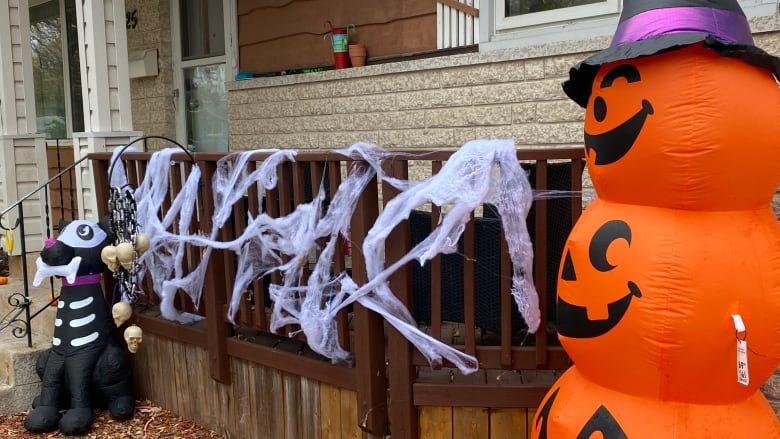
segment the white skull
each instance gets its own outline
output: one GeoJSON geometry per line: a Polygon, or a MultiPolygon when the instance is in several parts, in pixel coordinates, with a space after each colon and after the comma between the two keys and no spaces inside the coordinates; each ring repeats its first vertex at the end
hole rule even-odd
{"type": "Polygon", "coordinates": [[[116,326],[119,327],[123,324],[131,317],[132,313],[132,309],[131,305],[127,302],[117,302],[112,308],[112,316],[116,326]]]}
{"type": "Polygon", "coordinates": [[[139,347],[143,340],[143,332],[140,327],[134,325],[130,325],[124,332],[124,338],[127,343],[128,349],[131,353],[135,353],[138,351],[139,347]]]}

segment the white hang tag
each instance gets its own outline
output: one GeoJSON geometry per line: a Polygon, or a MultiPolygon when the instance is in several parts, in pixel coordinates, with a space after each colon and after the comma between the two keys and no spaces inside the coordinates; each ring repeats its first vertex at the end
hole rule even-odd
{"type": "Polygon", "coordinates": [[[739,314],[735,314],[731,316],[733,318],[736,331],[736,337],[737,353],[736,357],[737,363],[737,383],[747,386],[749,383],[749,378],[747,353],[746,330],[743,320],[739,314]]]}

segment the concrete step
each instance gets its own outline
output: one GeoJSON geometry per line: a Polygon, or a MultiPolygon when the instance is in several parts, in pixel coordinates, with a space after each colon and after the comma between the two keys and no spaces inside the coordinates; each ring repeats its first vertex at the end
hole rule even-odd
{"type": "Polygon", "coordinates": [[[4,330],[0,334],[0,416],[18,413],[30,409],[33,398],[40,392],[40,381],[35,370],[35,365],[38,357],[41,352],[51,347],[51,338],[32,334],[33,348],[27,347],[27,337],[16,338],[8,327],[4,330]]]}

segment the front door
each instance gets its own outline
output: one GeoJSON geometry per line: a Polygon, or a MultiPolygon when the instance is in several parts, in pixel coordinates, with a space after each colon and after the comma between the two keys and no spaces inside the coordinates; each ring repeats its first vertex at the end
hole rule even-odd
{"type": "Polygon", "coordinates": [[[211,0],[179,0],[172,2],[173,54],[177,128],[177,140],[191,150],[205,152],[223,152],[229,150],[228,140],[227,97],[225,82],[233,77],[231,41],[233,1],[211,0]]]}

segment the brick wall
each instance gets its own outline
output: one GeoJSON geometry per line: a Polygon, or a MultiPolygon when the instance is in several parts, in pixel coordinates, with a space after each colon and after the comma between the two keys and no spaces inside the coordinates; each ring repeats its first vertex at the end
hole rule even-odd
{"type": "Polygon", "coordinates": [[[423,60],[285,77],[257,79],[229,84],[229,105],[230,135],[231,149],[250,149],[268,147],[327,149],[346,146],[357,141],[373,142],[384,147],[452,147],[477,138],[498,137],[513,137],[518,145],[563,146],[577,145],[581,143],[583,110],[563,95],[560,85],[569,68],[581,55],[473,64],[479,54],[450,57],[448,68],[435,68],[440,59],[423,60]]]}
{"type": "Polygon", "coordinates": [[[133,29],[127,28],[128,51],[157,48],[159,75],[150,77],[136,78],[130,80],[132,103],[133,129],[148,135],[159,135],[175,137],[175,114],[173,100],[173,87],[170,7],[169,0],[126,0],[125,5],[126,11],[137,11],[137,26],[133,29]]]}

